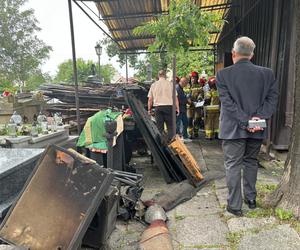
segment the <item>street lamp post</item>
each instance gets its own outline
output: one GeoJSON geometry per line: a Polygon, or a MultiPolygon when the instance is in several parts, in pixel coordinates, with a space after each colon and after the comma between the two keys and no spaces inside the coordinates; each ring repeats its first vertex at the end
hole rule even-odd
{"type": "Polygon", "coordinates": [[[98,42],[95,47],[96,54],[98,55],[98,62],[99,70],[98,75],[100,82],[101,80],[100,65],[100,57],[102,53],[102,45],[101,47],[100,42],[98,42]]]}

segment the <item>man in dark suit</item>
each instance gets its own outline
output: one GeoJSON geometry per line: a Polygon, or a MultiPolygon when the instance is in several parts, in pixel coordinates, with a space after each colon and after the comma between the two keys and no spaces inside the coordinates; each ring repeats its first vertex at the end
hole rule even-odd
{"type": "Polygon", "coordinates": [[[222,144],[224,155],[224,161],[226,172],[226,180],[229,193],[228,196],[227,211],[238,216],[242,216],[241,170],[243,167],[243,186],[244,200],[251,210],[256,208],[256,184],[258,165],[257,158],[263,139],[266,138],[267,131],[261,127],[257,126],[253,128],[248,128],[249,120],[270,119],[276,109],[278,96],[275,77],[271,69],[255,65],[250,61],[253,56],[253,52],[255,48],[254,42],[249,37],[240,37],[234,43],[232,51],[233,65],[218,72],[216,77],[221,105],[220,124],[220,129],[219,138],[223,139],[222,144]]]}

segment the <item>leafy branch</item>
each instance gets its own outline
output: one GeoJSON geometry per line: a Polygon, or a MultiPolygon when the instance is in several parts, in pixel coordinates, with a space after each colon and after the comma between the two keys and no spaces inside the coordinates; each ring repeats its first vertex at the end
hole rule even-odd
{"type": "Polygon", "coordinates": [[[170,2],[168,15],[161,15],[157,20],[149,22],[137,27],[133,31],[134,35],[155,35],[156,38],[154,43],[149,46],[149,52],[166,50],[172,54],[184,51],[188,51],[191,46],[196,47],[198,46],[205,47],[209,46],[209,40],[210,34],[219,31],[222,23],[220,16],[217,13],[205,11],[201,11],[201,9],[190,0],[171,0],[170,2]]]}

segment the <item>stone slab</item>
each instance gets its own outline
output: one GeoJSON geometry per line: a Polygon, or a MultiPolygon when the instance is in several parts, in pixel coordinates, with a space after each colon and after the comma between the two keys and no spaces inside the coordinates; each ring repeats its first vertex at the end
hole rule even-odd
{"type": "Polygon", "coordinates": [[[215,214],[222,211],[218,203],[215,195],[206,195],[208,196],[202,195],[197,195],[190,200],[176,207],[176,215],[195,216],[199,216],[211,214],[215,214]]]}
{"type": "Polygon", "coordinates": [[[32,137],[30,143],[36,143],[47,140],[52,139],[56,137],[65,136],[66,131],[62,130],[60,131],[55,132],[51,132],[48,134],[40,135],[37,137],[32,137]]]}
{"type": "Polygon", "coordinates": [[[0,178],[4,178],[7,175],[16,170],[16,168],[20,168],[23,165],[40,155],[44,150],[45,149],[0,149],[0,178]]]}
{"type": "Polygon", "coordinates": [[[24,142],[28,142],[31,138],[31,136],[23,136],[13,137],[5,136],[3,137],[11,143],[14,144],[19,144],[24,142]]]}
{"type": "Polygon", "coordinates": [[[280,225],[272,229],[259,232],[258,234],[250,234],[243,237],[238,248],[240,250],[283,250],[300,250],[300,238],[297,232],[288,225],[285,225],[280,225]]]}
{"type": "Polygon", "coordinates": [[[218,215],[208,215],[210,216],[196,217],[188,217],[183,219],[176,222],[177,239],[181,245],[187,246],[208,245],[223,245],[227,244],[226,234],[229,232],[226,224],[222,221],[218,215]]]}
{"type": "Polygon", "coordinates": [[[222,189],[227,188],[226,182],[226,178],[220,178],[222,179],[215,180],[215,185],[216,189],[222,189]]]}
{"type": "Polygon", "coordinates": [[[260,218],[254,218],[238,217],[234,217],[236,218],[232,218],[227,221],[228,227],[231,233],[232,232],[240,232],[249,230],[254,229],[258,229],[264,227],[264,226],[276,223],[276,219],[274,217],[260,218]]]}

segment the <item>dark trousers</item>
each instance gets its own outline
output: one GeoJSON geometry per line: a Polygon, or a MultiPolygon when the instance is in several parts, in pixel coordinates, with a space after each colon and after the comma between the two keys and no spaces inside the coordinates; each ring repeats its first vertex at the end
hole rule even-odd
{"type": "Polygon", "coordinates": [[[242,207],[242,201],[241,178],[241,170],[243,167],[243,187],[244,199],[248,200],[252,200],[256,199],[256,188],[255,188],[257,177],[258,165],[257,156],[260,150],[262,140],[258,139],[249,139],[243,139],[223,140],[222,144],[224,155],[224,161],[226,173],[226,179],[228,190],[228,197],[227,201],[229,207],[236,210],[240,210],[242,207]]]}
{"type": "Polygon", "coordinates": [[[188,122],[187,115],[186,111],[184,112],[180,112],[176,119],[176,133],[183,136],[184,138],[188,138],[187,130],[188,126],[188,122]],[[182,126],[181,125],[182,123],[182,126]],[[182,128],[182,131],[181,129],[182,128]]]}
{"type": "Polygon", "coordinates": [[[156,106],[155,109],[155,116],[157,127],[160,133],[162,134],[164,130],[164,123],[165,123],[167,128],[168,134],[168,140],[170,140],[175,136],[173,132],[172,112],[172,106],[170,105],[166,106],[156,106]]]}

